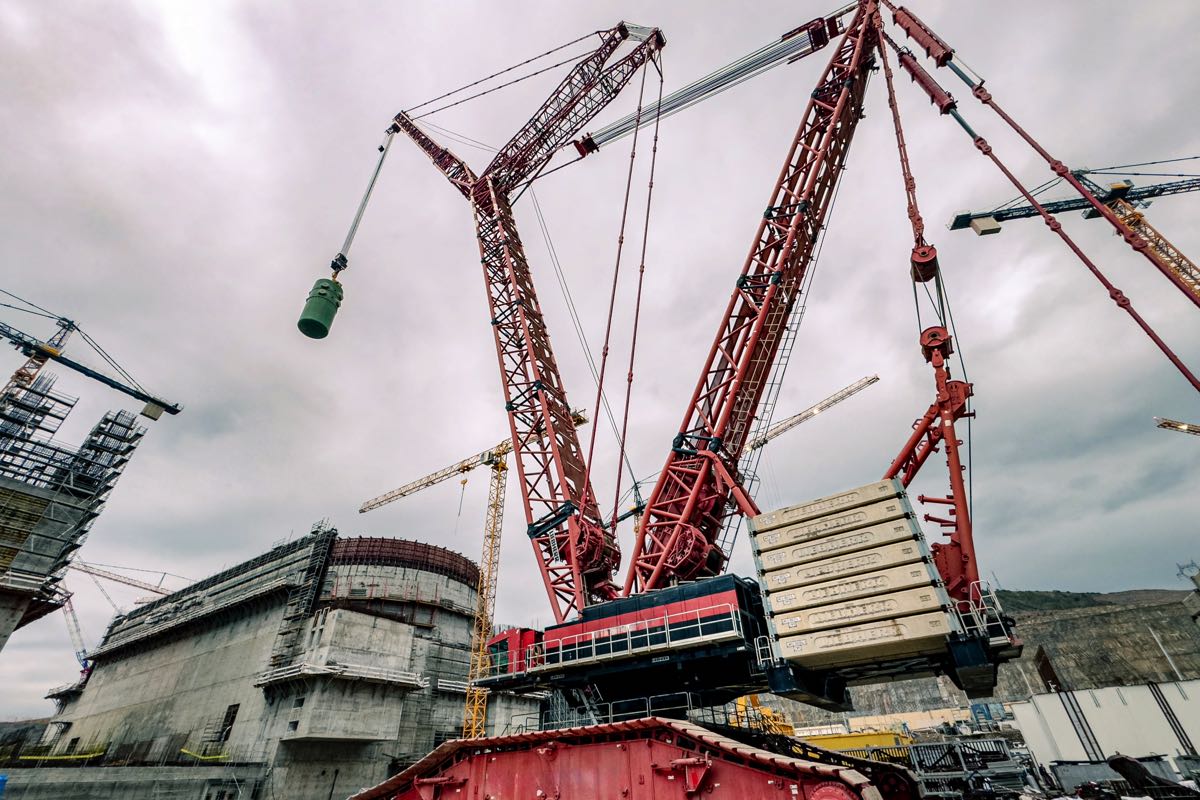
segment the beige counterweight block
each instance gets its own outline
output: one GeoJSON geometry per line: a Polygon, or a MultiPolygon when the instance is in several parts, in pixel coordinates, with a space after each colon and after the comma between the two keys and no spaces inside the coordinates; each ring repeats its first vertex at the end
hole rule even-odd
{"type": "Polygon", "coordinates": [[[756,547],[761,553],[782,547],[809,542],[837,534],[906,518],[912,513],[906,500],[902,495],[882,501],[852,509],[836,511],[828,515],[764,531],[755,532],[753,536],[756,547]]]}
{"type": "Polygon", "coordinates": [[[941,651],[946,648],[946,638],[950,631],[949,616],[945,611],[934,612],[803,634],[779,639],[780,654],[785,658],[806,667],[825,667],[842,666],[941,651]]]}
{"type": "Polygon", "coordinates": [[[775,614],[820,606],[875,595],[886,594],[907,589],[934,585],[935,579],[931,565],[920,562],[906,566],[897,567],[811,585],[777,591],[768,591],[767,599],[771,611],[775,614]]]}
{"type": "Polygon", "coordinates": [[[902,495],[903,488],[899,480],[893,479],[877,482],[798,505],[764,513],[750,519],[748,528],[753,532],[761,532],[812,519],[827,516],[836,512],[861,506],[902,495]]]}
{"type": "Polygon", "coordinates": [[[843,556],[766,572],[761,581],[768,592],[773,592],[886,569],[922,561],[926,555],[922,542],[909,540],[843,556]]]}
{"type": "Polygon", "coordinates": [[[906,518],[822,538],[814,541],[760,553],[759,558],[763,570],[768,572],[787,567],[836,557],[893,543],[916,539],[920,536],[920,530],[914,519],[906,518]]]}
{"type": "Polygon", "coordinates": [[[771,620],[779,638],[825,629],[850,626],[880,620],[907,616],[941,610],[943,601],[941,593],[936,587],[931,586],[871,597],[778,615],[771,620]]]}

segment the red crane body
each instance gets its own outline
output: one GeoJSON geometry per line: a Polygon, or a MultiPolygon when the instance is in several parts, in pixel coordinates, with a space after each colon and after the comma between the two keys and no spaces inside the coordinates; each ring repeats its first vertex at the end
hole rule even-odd
{"type": "Polygon", "coordinates": [[[651,61],[666,42],[658,30],[639,29],[623,23],[599,34],[602,46],[577,64],[527,124],[503,147],[481,175],[476,176],[462,160],[433,141],[403,112],[396,116],[392,131],[406,133],[471,203],[473,212],[516,463],[528,528],[556,620],[560,622],[592,602],[617,596],[611,575],[621,559],[614,535],[605,527],[588,480],[584,456],[510,204],[509,193],[543,169],[553,155],[617,95],[639,69],[651,61]],[[631,52],[606,68],[605,64],[622,42],[633,34],[642,40],[631,52]]]}

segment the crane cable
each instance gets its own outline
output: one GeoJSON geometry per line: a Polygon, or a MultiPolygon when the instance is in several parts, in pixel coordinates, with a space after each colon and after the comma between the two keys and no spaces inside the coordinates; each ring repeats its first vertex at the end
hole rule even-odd
{"type": "Polygon", "coordinates": [[[51,319],[57,322],[66,322],[80,335],[81,339],[91,347],[107,364],[132,386],[147,394],[149,393],[137,380],[100,346],[98,342],[73,321],[64,318],[35,303],[6,290],[0,289],[0,293],[28,306],[36,311],[0,302],[0,306],[51,319]]]}
{"type": "MultiPolygon", "coordinates": [[[[623,200],[614,267],[598,376],[594,415],[599,415],[603,397],[603,390],[610,347],[612,328],[625,236],[632,182],[637,153],[638,129],[635,125],[632,141],[623,200]]],[[[583,496],[578,499],[581,512],[585,512],[591,504],[595,503],[596,498],[587,494],[592,491],[590,481],[598,426],[593,426],[589,436],[589,443],[582,486],[583,496]]],[[[640,122],[644,104],[644,93],[647,71],[643,66],[636,113],[636,119],[640,122]]]]}
{"type": "MultiPolygon", "coordinates": [[[[634,376],[634,369],[643,290],[655,171],[658,146],[664,78],[660,58],[653,61],[659,74],[658,100],[655,106],[655,114],[642,237],[627,376],[625,397],[621,431],[618,442],[621,459],[625,459],[629,417],[634,376]]],[[[611,527],[615,530],[617,522],[621,492],[621,473],[619,460],[616,480],[611,527]]],[[[637,506],[643,506],[643,501],[636,481],[632,486],[637,506]]]]}
{"type": "MultiPolygon", "coordinates": [[[[878,48],[883,65],[889,105],[892,114],[901,169],[908,201],[908,214],[914,237],[914,250],[925,243],[923,235],[924,225],[917,203],[916,186],[909,162],[894,86],[892,69],[887,56],[887,48],[881,43],[878,48]]],[[[923,282],[926,295],[941,326],[947,327],[958,346],[953,349],[957,355],[964,382],[969,383],[962,346],[953,319],[949,296],[939,266],[934,275],[933,280],[937,294],[936,301],[930,291],[928,281],[923,282]]],[[[973,508],[972,432],[972,402],[968,396],[966,409],[967,431],[965,439],[967,454],[967,508],[973,508]]],[[[881,12],[875,10],[875,24],[881,38],[899,54],[901,48],[884,30],[881,12]]],[[[917,318],[918,332],[923,331],[917,287],[917,281],[914,274],[913,279],[914,302],[917,318]]]]}
{"type": "MultiPolygon", "coordinates": [[[[549,50],[499,71],[411,107],[404,112],[409,115],[414,111],[484,83],[494,78],[512,71],[578,43],[594,35],[600,35],[600,31],[596,31],[584,35],[564,44],[549,50]]],[[[494,88],[483,94],[503,88],[526,78],[522,78],[494,88]]],[[[427,112],[420,116],[427,116],[443,109],[437,109],[437,111],[427,112]]],[[[561,66],[561,63],[555,66],[561,66]]]]}

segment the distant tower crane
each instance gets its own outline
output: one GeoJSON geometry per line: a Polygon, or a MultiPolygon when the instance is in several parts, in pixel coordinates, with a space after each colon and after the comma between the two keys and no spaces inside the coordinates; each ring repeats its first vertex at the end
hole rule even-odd
{"type": "MultiPolygon", "coordinates": [[[[506,439],[495,446],[469,458],[420,478],[362,504],[358,513],[365,513],[445,481],[456,475],[464,475],[480,466],[488,466],[491,471],[487,509],[483,532],[483,544],[472,637],[464,713],[463,738],[483,738],[486,734],[487,710],[487,690],[477,686],[476,682],[488,672],[487,643],[492,634],[494,606],[498,576],[498,560],[503,522],[508,467],[507,456],[512,450],[511,441],[506,439]]],[[[577,427],[586,423],[586,416],[575,410],[572,416],[577,427]]]]}
{"type": "Polygon", "coordinates": [[[6,339],[27,357],[26,362],[14,373],[6,384],[2,396],[6,396],[15,387],[28,387],[45,364],[51,360],[85,376],[147,404],[141,414],[152,419],[158,419],[163,412],[174,415],[183,410],[180,406],[149,394],[142,389],[114,362],[71,320],[64,317],[55,317],[59,330],[45,342],[0,321],[0,337],[6,339]],[[68,339],[77,332],[116,368],[128,382],[116,379],[92,369],[63,355],[62,351],[68,339]]]}
{"type": "Polygon", "coordinates": [[[63,606],[64,617],[74,650],[75,656],[82,669],[86,672],[89,670],[90,664],[87,658],[87,647],[83,639],[81,627],[72,602],[72,596],[68,593],[65,598],[63,606]]]}
{"type": "Polygon", "coordinates": [[[498,560],[507,476],[507,455],[512,449],[510,441],[506,440],[475,456],[433,473],[366,502],[359,508],[359,513],[365,513],[484,465],[491,469],[487,510],[483,534],[483,547],[471,645],[464,714],[463,738],[480,738],[486,735],[487,705],[487,690],[475,686],[475,681],[487,672],[487,643],[492,633],[494,603],[498,573],[498,560]]]}
{"type": "MultiPolygon", "coordinates": [[[[1200,300],[1200,268],[1148,222],[1138,208],[1148,206],[1151,198],[1200,190],[1200,178],[1191,178],[1136,188],[1128,179],[1110,183],[1107,188],[1089,178],[1089,174],[1104,173],[1116,168],[1106,167],[1099,170],[1075,170],[1070,173],[1102,203],[1107,206],[1130,232],[1142,238],[1147,246],[1146,252],[1158,265],[1178,278],[1180,287],[1196,300],[1200,300]]],[[[1002,221],[1040,216],[1038,210],[1030,205],[1004,206],[985,212],[965,212],[955,216],[949,226],[951,230],[970,228],[980,235],[999,233],[1002,221]]],[[[1044,208],[1051,213],[1082,210],[1086,219],[1096,219],[1101,215],[1085,198],[1078,197],[1044,204],[1044,208]]]]}
{"type": "Polygon", "coordinates": [[[1200,436],[1200,424],[1192,423],[1187,423],[1171,419],[1155,417],[1158,428],[1200,436]]]}
{"type": "Polygon", "coordinates": [[[129,577],[85,563],[76,558],[70,563],[69,567],[79,572],[150,592],[156,595],[163,596],[171,594],[173,590],[154,584],[129,577]]]}
{"type": "Polygon", "coordinates": [[[812,406],[772,425],[760,436],[749,441],[746,446],[746,450],[756,450],[763,447],[772,440],[802,423],[806,422],[875,383],[879,380],[878,375],[872,375],[860,379],[849,385],[812,406]]]}

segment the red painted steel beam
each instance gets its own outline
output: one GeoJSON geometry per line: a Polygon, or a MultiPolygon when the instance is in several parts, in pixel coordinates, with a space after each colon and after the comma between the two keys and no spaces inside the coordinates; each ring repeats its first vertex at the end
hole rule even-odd
{"type": "Polygon", "coordinates": [[[792,309],[798,297],[854,131],[861,114],[864,91],[878,41],[872,18],[876,0],[863,0],[815,88],[743,267],[676,439],[642,517],[624,589],[626,595],[660,588],[674,580],[718,574],[729,556],[715,545],[725,519],[733,513],[755,513],[752,504],[730,502],[742,496],[737,465],[792,309]]]}
{"type": "Polygon", "coordinates": [[[621,558],[614,535],[605,527],[588,481],[585,459],[507,193],[541,170],[561,145],[567,142],[620,92],[639,68],[655,57],[665,41],[656,28],[626,56],[604,67],[619,45],[630,35],[627,27],[623,23],[600,34],[601,46],[575,66],[528,123],[502,149],[479,177],[456,155],[436,143],[403,112],[396,116],[393,130],[407,134],[472,205],[515,462],[529,534],[556,621],[561,622],[590,603],[617,596],[612,576],[621,558]]]}
{"type": "Polygon", "coordinates": [[[929,457],[941,446],[945,447],[949,477],[950,493],[945,498],[920,496],[920,502],[946,505],[951,509],[948,518],[926,514],[924,520],[938,524],[947,530],[948,540],[931,545],[935,564],[951,597],[957,600],[976,600],[970,596],[972,586],[978,585],[979,575],[973,542],[973,530],[964,479],[964,468],[954,422],[972,414],[967,411],[967,401],[973,394],[972,384],[952,379],[946,361],[953,352],[951,337],[945,327],[935,326],[922,331],[921,342],[923,354],[934,370],[936,397],[923,417],[914,424],[913,433],[884,475],[884,479],[900,478],[904,486],[908,486],[929,457]]]}

